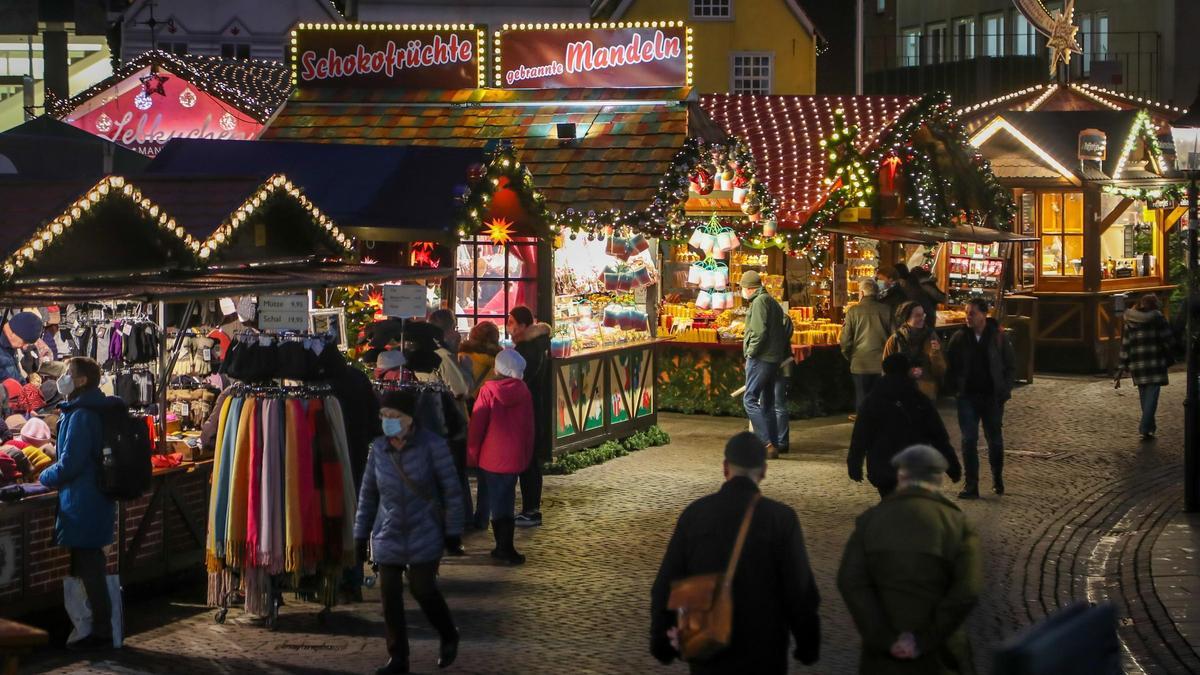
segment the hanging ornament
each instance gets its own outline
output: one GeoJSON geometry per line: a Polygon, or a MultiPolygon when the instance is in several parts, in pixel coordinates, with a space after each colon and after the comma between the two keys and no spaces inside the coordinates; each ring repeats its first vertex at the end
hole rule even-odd
{"type": "Polygon", "coordinates": [[[757,221],[761,218],[762,203],[760,198],[756,193],[752,193],[741,203],[741,209],[744,214],[749,216],[752,222],[757,221]]]}
{"type": "Polygon", "coordinates": [[[190,87],[186,87],[179,95],[179,103],[185,108],[193,108],[197,101],[197,97],[190,87]]]}
{"type": "Polygon", "coordinates": [[[165,82],[170,78],[153,71],[148,75],[139,78],[142,84],[143,92],[148,96],[155,94],[165,97],[165,82]]]}
{"type": "Polygon", "coordinates": [[[111,130],[113,123],[112,119],[104,113],[101,113],[95,121],[95,125],[97,130],[102,133],[106,133],[111,130]]]}
{"type": "Polygon", "coordinates": [[[486,167],[481,163],[474,163],[468,167],[468,178],[473,181],[482,179],[486,174],[486,167]]]}
{"type": "Polygon", "coordinates": [[[134,104],[137,109],[144,111],[149,109],[152,107],[153,103],[151,96],[144,91],[137,94],[134,98],[134,104]]]}
{"type": "Polygon", "coordinates": [[[766,220],[762,222],[762,233],[764,237],[772,237],[776,235],[777,231],[777,224],[775,220],[766,220]]]}
{"type": "Polygon", "coordinates": [[[219,124],[222,129],[226,131],[233,131],[237,126],[237,122],[231,113],[225,112],[219,119],[219,124]]]}
{"type": "Polygon", "coordinates": [[[698,167],[689,179],[691,190],[701,195],[706,195],[711,193],[713,188],[712,176],[706,167],[698,167]]]}
{"type": "Polygon", "coordinates": [[[741,204],[746,200],[750,185],[750,180],[744,168],[739,167],[735,170],[732,185],[733,192],[732,197],[733,204],[741,204]]]}

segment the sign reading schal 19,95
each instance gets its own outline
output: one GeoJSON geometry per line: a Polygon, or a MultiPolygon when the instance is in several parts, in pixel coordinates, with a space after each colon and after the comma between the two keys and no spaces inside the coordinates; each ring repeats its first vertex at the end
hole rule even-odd
{"type": "Polygon", "coordinates": [[[512,89],[681,87],[689,85],[689,56],[690,30],[679,21],[638,27],[618,27],[607,24],[580,24],[559,28],[539,26],[527,28],[509,26],[497,33],[495,61],[498,65],[495,86],[512,89]]]}
{"type": "Polygon", "coordinates": [[[484,37],[483,31],[467,25],[433,26],[389,26],[367,29],[359,24],[329,25],[311,28],[302,23],[293,33],[293,63],[294,79],[299,88],[469,89],[482,86],[481,49],[484,37]]]}

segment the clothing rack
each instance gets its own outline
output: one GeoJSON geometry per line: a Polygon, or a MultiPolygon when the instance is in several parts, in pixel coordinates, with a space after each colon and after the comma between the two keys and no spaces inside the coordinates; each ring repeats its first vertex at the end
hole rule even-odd
{"type": "Polygon", "coordinates": [[[302,399],[321,398],[333,395],[333,389],[329,384],[321,383],[309,383],[298,385],[268,384],[242,384],[233,385],[231,395],[244,397],[249,396],[264,398],[287,398],[302,399]]]}
{"type": "Polygon", "coordinates": [[[409,391],[421,393],[429,392],[444,393],[450,393],[449,389],[442,381],[424,381],[410,380],[406,381],[398,380],[374,380],[372,384],[377,391],[382,392],[409,391]]]}

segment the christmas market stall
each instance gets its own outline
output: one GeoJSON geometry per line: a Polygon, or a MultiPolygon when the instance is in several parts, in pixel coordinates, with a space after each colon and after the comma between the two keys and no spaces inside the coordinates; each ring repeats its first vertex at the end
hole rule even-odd
{"type": "MultiPolygon", "coordinates": [[[[1019,205],[1016,222],[1019,231],[1030,239],[1012,259],[1016,265],[1012,283],[1037,302],[1033,339],[1039,365],[1049,370],[1090,372],[1116,367],[1124,307],[1144,292],[1167,297],[1174,288],[1170,276],[1170,234],[1185,213],[1183,187],[1174,168],[1174,148],[1164,122],[1146,109],[1045,111],[1034,112],[1002,112],[978,128],[971,138],[1019,205]]],[[[1174,114],[1157,106],[1159,115],[1174,114]]]]}
{"type": "Polygon", "coordinates": [[[145,155],[154,156],[171,138],[254,139],[271,116],[286,99],[291,89],[286,66],[277,62],[246,59],[229,59],[152,50],[128,60],[110,77],[74,96],[48,103],[50,114],[73,126],[145,155]]]}

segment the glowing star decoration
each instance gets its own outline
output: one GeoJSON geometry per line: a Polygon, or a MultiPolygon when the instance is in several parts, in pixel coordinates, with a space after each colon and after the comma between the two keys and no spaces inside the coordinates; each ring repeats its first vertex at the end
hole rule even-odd
{"type": "Polygon", "coordinates": [[[432,253],[436,250],[436,246],[435,242],[423,241],[417,241],[412,244],[410,251],[410,266],[415,267],[425,267],[436,268],[440,266],[440,259],[432,258],[432,253]]]}
{"type": "Polygon", "coordinates": [[[197,103],[197,97],[194,91],[190,87],[186,87],[179,95],[179,104],[185,108],[192,108],[197,103]]]}
{"type": "Polygon", "coordinates": [[[1059,61],[1069,67],[1071,53],[1083,54],[1076,40],[1078,29],[1073,23],[1074,0],[1065,0],[1063,9],[1050,12],[1040,0],[1013,0],[1016,7],[1035,28],[1047,38],[1047,47],[1051,53],[1049,73],[1052,78],[1056,73],[1059,61]]]}
{"type": "Polygon", "coordinates": [[[513,233],[512,229],[513,223],[504,218],[499,218],[489,221],[486,225],[487,229],[487,233],[492,242],[496,244],[503,244],[511,242],[513,233]]]}
{"type": "Polygon", "coordinates": [[[134,104],[137,109],[144,111],[149,109],[153,106],[153,101],[150,95],[143,91],[137,94],[134,99],[134,104]]]}
{"type": "Polygon", "coordinates": [[[165,97],[165,84],[169,77],[156,72],[152,72],[149,74],[139,78],[142,84],[143,92],[148,96],[155,94],[165,97]]]}
{"type": "Polygon", "coordinates": [[[382,291],[371,291],[367,299],[366,304],[369,309],[373,310],[373,318],[377,320],[381,320],[386,318],[383,312],[384,304],[384,300],[382,291]]]}
{"type": "Polygon", "coordinates": [[[95,125],[97,130],[102,133],[106,133],[112,129],[113,121],[107,114],[101,113],[99,117],[96,120],[95,125]]]}
{"type": "Polygon", "coordinates": [[[222,129],[226,131],[233,131],[237,126],[237,121],[231,113],[226,112],[219,118],[219,124],[222,129]]]}

